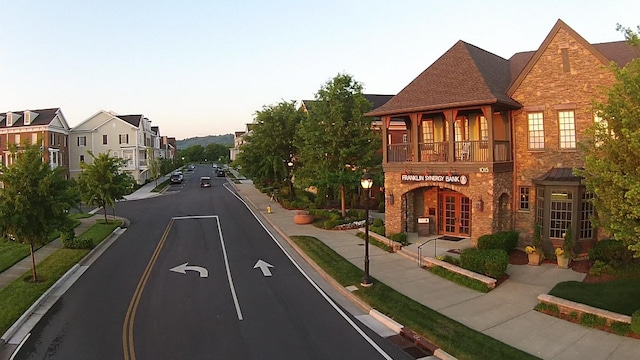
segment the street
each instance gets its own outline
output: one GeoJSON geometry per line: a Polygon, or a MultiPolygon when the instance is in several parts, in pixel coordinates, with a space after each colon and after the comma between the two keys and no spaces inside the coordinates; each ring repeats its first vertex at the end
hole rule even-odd
{"type": "Polygon", "coordinates": [[[211,166],[200,165],[192,172],[186,172],[183,184],[173,185],[165,195],[149,199],[119,203],[115,214],[130,219],[131,226],[83,275],[39,322],[17,355],[16,359],[263,359],[403,359],[409,356],[359,323],[332,300],[310,279],[229,187],[224,178],[212,177],[212,188],[199,188],[199,176],[211,176],[211,166]]]}

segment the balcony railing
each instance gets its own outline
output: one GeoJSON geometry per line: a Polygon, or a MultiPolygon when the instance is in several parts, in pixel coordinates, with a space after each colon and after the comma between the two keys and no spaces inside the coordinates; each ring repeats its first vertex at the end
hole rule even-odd
{"type": "MultiPolygon", "coordinates": [[[[391,163],[396,162],[409,162],[414,161],[434,163],[461,162],[489,162],[489,157],[490,143],[487,141],[474,140],[476,141],[462,141],[453,143],[453,154],[454,158],[450,160],[449,147],[450,142],[441,142],[419,143],[419,151],[418,158],[414,159],[412,152],[412,143],[392,144],[388,145],[387,158],[387,162],[391,163]]],[[[511,160],[510,142],[505,140],[495,140],[493,143],[493,162],[507,162],[511,160]]]]}

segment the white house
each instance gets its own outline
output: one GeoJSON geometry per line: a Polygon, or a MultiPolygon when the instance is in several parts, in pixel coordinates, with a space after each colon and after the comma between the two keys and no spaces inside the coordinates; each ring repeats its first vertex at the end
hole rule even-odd
{"type": "Polygon", "coordinates": [[[73,128],[70,133],[70,171],[71,177],[77,177],[81,171],[80,162],[92,162],[92,157],[88,154],[89,150],[95,155],[107,152],[112,156],[128,160],[122,170],[131,173],[138,184],[142,184],[151,177],[148,172],[148,157],[160,154],[159,129],[152,131],[151,121],[143,115],[119,115],[113,112],[101,110],[73,128]]]}

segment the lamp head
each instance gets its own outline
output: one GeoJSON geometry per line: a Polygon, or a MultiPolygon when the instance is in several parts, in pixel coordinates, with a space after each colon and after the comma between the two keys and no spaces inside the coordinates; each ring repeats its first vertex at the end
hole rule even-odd
{"type": "Polygon", "coordinates": [[[361,180],[361,184],[362,188],[366,189],[370,189],[372,187],[373,183],[373,179],[371,175],[367,172],[365,172],[362,177],[361,180]]]}

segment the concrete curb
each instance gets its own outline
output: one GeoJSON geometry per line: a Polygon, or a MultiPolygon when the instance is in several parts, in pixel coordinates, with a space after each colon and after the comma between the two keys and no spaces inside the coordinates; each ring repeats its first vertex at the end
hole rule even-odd
{"type": "MultiPolygon", "coordinates": [[[[282,230],[267,217],[263,216],[258,209],[260,208],[248,198],[241,196],[242,192],[237,187],[234,182],[230,182],[238,195],[242,197],[246,202],[250,204],[256,214],[260,214],[260,217],[268,222],[273,229],[302,257],[320,276],[332,286],[346,297],[366,311],[368,311],[369,315],[386,326],[391,330],[398,334],[402,334],[406,328],[401,324],[392,319],[371,307],[368,303],[354,295],[330,276],[298,247],[282,230]]],[[[432,352],[437,357],[442,360],[457,360],[457,359],[436,346],[429,341],[416,334],[414,340],[420,343],[427,343],[426,349],[432,352]]]]}
{"type": "Polygon", "coordinates": [[[64,282],[80,268],[80,264],[76,264],[70,269],[61,277],[38,298],[7,331],[3,334],[1,339],[4,343],[8,342],[15,333],[42,303],[44,300],[64,282]]]}
{"type": "MultiPolygon", "coordinates": [[[[0,339],[0,353],[15,334],[36,311],[50,295],[71,277],[83,266],[89,266],[93,256],[99,257],[115,240],[120,235],[118,232],[124,229],[118,226],[115,230],[76,264],[66,272],[35,301],[11,326],[2,336],[0,339]],[[81,265],[81,264],[89,262],[89,265],[81,265]]],[[[119,218],[123,221],[123,226],[128,225],[129,221],[123,218],[119,218]]]]}
{"type": "Polygon", "coordinates": [[[404,326],[403,326],[394,320],[374,309],[370,309],[369,315],[376,319],[378,321],[382,323],[390,329],[396,333],[399,334],[404,326]]]}

